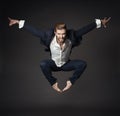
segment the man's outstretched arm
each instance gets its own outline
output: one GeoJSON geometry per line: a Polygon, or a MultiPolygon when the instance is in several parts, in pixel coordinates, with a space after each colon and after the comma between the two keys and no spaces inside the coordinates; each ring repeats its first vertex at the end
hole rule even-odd
{"type": "MultiPolygon", "coordinates": [[[[25,20],[21,20],[13,19],[9,17],[8,16],[9,22],[9,26],[12,26],[18,24],[18,28],[21,29],[22,28],[26,30],[32,34],[33,35],[39,38],[40,39],[40,43],[46,46],[46,39],[44,39],[48,37],[48,34],[47,36],[46,31],[43,31],[36,28],[26,23],[25,20]]],[[[52,31],[51,29],[49,33],[53,32],[52,31]]]]}
{"type": "Polygon", "coordinates": [[[82,28],[81,28],[76,31],[75,32],[76,37],[78,38],[84,35],[92,30],[96,28],[100,28],[103,24],[103,27],[107,28],[106,27],[108,26],[106,26],[109,21],[111,18],[112,17],[106,18],[106,17],[102,19],[94,19],[96,20],[92,23],[87,25],[82,28]]]}
{"type": "Polygon", "coordinates": [[[9,26],[14,26],[12,25],[18,24],[19,29],[24,28],[25,29],[34,35],[38,37],[43,38],[45,35],[46,34],[42,31],[33,27],[34,26],[29,25],[25,23],[25,20],[21,20],[13,19],[9,17],[8,16],[9,22],[9,26]]]}

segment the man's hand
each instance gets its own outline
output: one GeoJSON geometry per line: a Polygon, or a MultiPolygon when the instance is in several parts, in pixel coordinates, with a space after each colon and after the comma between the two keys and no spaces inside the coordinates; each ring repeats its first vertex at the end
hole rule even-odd
{"type": "Polygon", "coordinates": [[[63,92],[71,88],[72,84],[69,80],[68,80],[65,88],[62,90],[63,92]]]}
{"type": "Polygon", "coordinates": [[[105,29],[106,27],[106,25],[111,18],[112,17],[106,18],[106,17],[103,19],[101,19],[101,22],[104,27],[105,29]]]}
{"type": "Polygon", "coordinates": [[[9,17],[8,16],[9,22],[9,26],[11,26],[15,24],[19,24],[19,20],[13,19],[12,19],[9,17]]]}
{"type": "Polygon", "coordinates": [[[62,91],[59,89],[57,81],[56,83],[52,85],[53,89],[56,90],[56,91],[61,93],[62,91]]]}

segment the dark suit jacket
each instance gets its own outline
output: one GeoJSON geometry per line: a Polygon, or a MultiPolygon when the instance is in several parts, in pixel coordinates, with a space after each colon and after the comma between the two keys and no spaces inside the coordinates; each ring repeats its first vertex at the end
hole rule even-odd
{"type": "MultiPolygon", "coordinates": [[[[30,32],[34,35],[40,38],[40,43],[46,46],[47,47],[46,51],[49,51],[50,44],[54,36],[54,30],[53,28],[46,31],[39,30],[33,27],[26,23],[25,24],[23,28],[24,29],[25,29],[30,32]]],[[[96,23],[94,22],[91,23],[85,26],[84,27],[77,30],[72,29],[68,29],[67,32],[67,33],[68,40],[69,38],[72,43],[72,48],[76,46],[80,45],[81,39],[82,41],[82,36],[95,28],[96,28],[96,23]]]]}

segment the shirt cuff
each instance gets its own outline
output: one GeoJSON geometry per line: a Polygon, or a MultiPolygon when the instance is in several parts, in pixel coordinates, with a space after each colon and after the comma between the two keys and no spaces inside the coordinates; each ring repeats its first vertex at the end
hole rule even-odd
{"type": "Polygon", "coordinates": [[[19,23],[19,29],[23,28],[25,21],[26,20],[20,20],[19,23]]]}
{"type": "Polygon", "coordinates": [[[97,25],[96,28],[100,28],[101,26],[101,20],[99,19],[95,19],[96,25],[97,25]]]}

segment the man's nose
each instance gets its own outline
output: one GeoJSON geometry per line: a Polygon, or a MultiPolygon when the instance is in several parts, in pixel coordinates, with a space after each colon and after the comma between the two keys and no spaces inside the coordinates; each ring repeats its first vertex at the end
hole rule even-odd
{"type": "Polygon", "coordinates": [[[58,37],[63,38],[63,36],[61,35],[58,37]]]}

